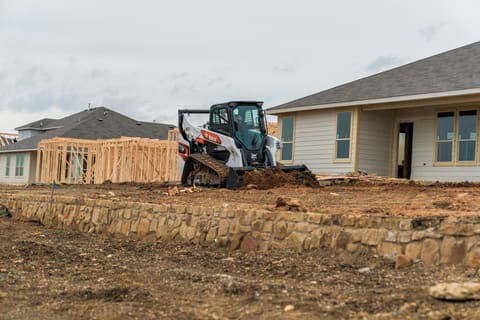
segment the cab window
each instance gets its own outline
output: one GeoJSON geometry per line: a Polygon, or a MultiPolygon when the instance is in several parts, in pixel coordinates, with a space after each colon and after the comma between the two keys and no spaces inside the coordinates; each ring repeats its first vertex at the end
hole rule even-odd
{"type": "Polygon", "coordinates": [[[217,131],[223,134],[229,135],[229,129],[228,112],[227,108],[219,108],[212,111],[210,122],[210,129],[214,131],[217,131]]]}

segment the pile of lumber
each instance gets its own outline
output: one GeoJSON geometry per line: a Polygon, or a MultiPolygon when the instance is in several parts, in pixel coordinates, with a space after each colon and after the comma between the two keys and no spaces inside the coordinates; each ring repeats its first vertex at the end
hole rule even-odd
{"type": "Polygon", "coordinates": [[[352,173],[352,172],[345,175],[333,175],[319,174],[315,175],[320,184],[324,186],[326,185],[335,184],[349,183],[357,181],[366,182],[373,184],[391,184],[389,183],[398,184],[406,184],[410,182],[408,179],[379,176],[374,173],[366,173],[362,172],[352,173]]]}

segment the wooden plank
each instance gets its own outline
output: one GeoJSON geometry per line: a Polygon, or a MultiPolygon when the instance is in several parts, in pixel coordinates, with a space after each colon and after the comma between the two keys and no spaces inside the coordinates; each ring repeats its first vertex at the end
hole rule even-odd
{"type": "Polygon", "coordinates": [[[42,149],[39,147],[38,146],[36,167],[35,178],[35,182],[38,183],[40,182],[41,173],[40,173],[42,154],[42,149]]]}

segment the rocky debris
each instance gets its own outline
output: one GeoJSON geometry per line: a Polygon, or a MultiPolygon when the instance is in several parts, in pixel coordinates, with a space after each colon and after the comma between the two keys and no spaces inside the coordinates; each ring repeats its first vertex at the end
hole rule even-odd
{"type": "Polygon", "coordinates": [[[179,187],[174,186],[176,187],[170,187],[167,192],[168,196],[174,196],[179,194],[180,192],[178,188],[179,187]]]}
{"type": "Polygon", "coordinates": [[[433,201],[433,206],[436,208],[448,210],[452,210],[455,209],[455,205],[452,203],[448,201],[435,201],[434,203],[433,201]]]}
{"type": "Polygon", "coordinates": [[[290,305],[285,306],[284,311],[285,312],[293,311],[295,309],[294,305],[288,304],[290,305]]]}
{"type": "Polygon", "coordinates": [[[480,300],[480,283],[476,282],[466,282],[462,283],[440,283],[436,285],[429,288],[429,295],[437,299],[452,301],[461,301],[476,300],[480,300]]]}
{"type": "Polygon", "coordinates": [[[409,302],[411,303],[406,303],[399,308],[399,311],[402,312],[414,312],[418,309],[418,305],[420,305],[416,302],[409,302]]]}
{"type": "Polygon", "coordinates": [[[178,188],[177,186],[172,186],[174,187],[169,187],[167,192],[164,193],[164,195],[172,196],[176,196],[185,193],[189,193],[200,192],[202,189],[198,187],[195,186],[182,188],[178,188]]]}
{"type": "Polygon", "coordinates": [[[396,269],[402,269],[410,266],[413,264],[413,260],[405,255],[401,254],[397,256],[395,266],[396,269]]]}
{"type": "Polygon", "coordinates": [[[294,198],[282,197],[282,196],[277,198],[276,203],[276,208],[281,208],[290,211],[306,211],[306,210],[302,205],[299,199],[294,198]]]}
{"type": "Polygon", "coordinates": [[[8,294],[6,292],[2,291],[0,291],[0,299],[7,297],[8,294]]]}
{"type": "Polygon", "coordinates": [[[198,187],[194,185],[195,186],[180,189],[179,192],[182,193],[191,193],[198,192],[202,191],[202,188],[198,187]]]}
{"type": "Polygon", "coordinates": [[[365,267],[358,269],[358,272],[361,274],[367,274],[371,272],[371,269],[368,267],[365,267]]]}
{"type": "Polygon", "coordinates": [[[240,245],[240,250],[244,252],[248,252],[257,250],[258,244],[256,240],[249,234],[248,234],[244,236],[240,245]]]}
{"type": "Polygon", "coordinates": [[[277,209],[279,207],[283,207],[287,206],[288,202],[286,201],[289,199],[282,197],[278,197],[276,201],[276,205],[277,209]]]}

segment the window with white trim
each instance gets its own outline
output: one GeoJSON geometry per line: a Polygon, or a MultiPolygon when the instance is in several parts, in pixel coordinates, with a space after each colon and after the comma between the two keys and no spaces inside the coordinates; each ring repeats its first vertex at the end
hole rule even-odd
{"type": "Polygon", "coordinates": [[[350,159],[351,137],[351,124],[352,112],[348,111],[344,112],[338,112],[337,115],[336,140],[336,153],[335,158],[338,160],[346,160],[350,159]]]}
{"type": "Polygon", "coordinates": [[[16,156],[15,175],[17,177],[23,177],[24,173],[24,159],[25,155],[23,154],[19,154],[17,155],[16,156]]]}
{"type": "Polygon", "coordinates": [[[293,161],[293,148],[294,142],[293,144],[294,128],[294,119],[292,115],[287,117],[283,117],[281,125],[282,129],[281,136],[282,145],[281,156],[281,160],[286,161],[293,161]]]}

